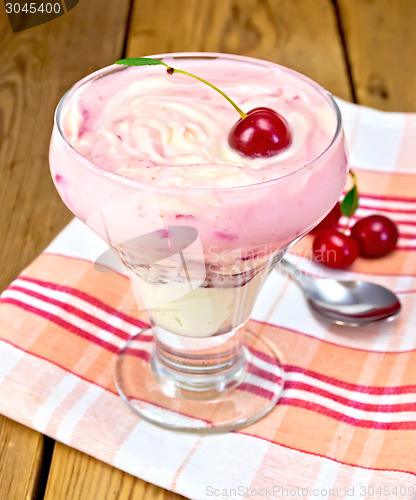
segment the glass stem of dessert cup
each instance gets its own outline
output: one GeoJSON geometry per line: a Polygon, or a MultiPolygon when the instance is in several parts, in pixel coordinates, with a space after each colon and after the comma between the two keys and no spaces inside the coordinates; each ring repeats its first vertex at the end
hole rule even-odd
{"type": "MultiPolygon", "coordinates": [[[[276,251],[243,284],[237,279],[235,286],[219,287],[206,287],[206,280],[198,287],[179,299],[179,303],[155,304],[147,310],[150,320],[150,327],[141,331],[126,343],[117,360],[116,369],[116,383],[119,391],[126,403],[142,417],[161,426],[183,431],[210,432],[220,432],[244,427],[264,416],[276,405],[283,386],[282,372],[278,353],[274,347],[247,327],[255,299],[268,275],[285,253],[285,249],[276,251]],[[149,366],[154,380],[145,382],[158,395],[151,406],[141,400],[137,389],[142,388],[143,382],[138,380],[138,375],[145,373],[149,366]],[[208,311],[218,299],[218,293],[221,300],[227,300],[226,307],[229,316],[222,320],[222,326],[207,327],[211,322],[215,326],[215,318],[208,311]],[[202,315],[206,314],[206,320],[198,316],[186,325],[181,322],[195,315],[194,307],[199,307],[202,315]],[[244,404],[250,392],[255,394],[256,404],[244,404]],[[256,369],[268,374],[266,380],[256,379],[256,369]],[[176,411],[175,417],[165,412],[166,407],[176,411]],[[143,347],[147,348],[147,355],[143,359],[143,347]],[[188,416],[183,415],[181,408],[187,409],[188,416]],[[161,403],[161,408],[155,412],[155,405],[161,403]],[[151,348],[148,342],[150,336],[153,340],[151,348]],[[190,418],[189,409],[194,416],[190,418]]],[[[144,301],[148,300],[142,277],[129,272],[133,288],[138,288],[144,301]]]]}
{"type": "Polygon", "coordinates": [[[177,346],[178,340],[177,335],[153,324],[152,331],[154,338],[154,347],[151,357],[151,363],[153,372],[161,386],[166,392],[181,397],[187,397],[193,399],[213,399],[225,394],[227,390],[233,389],[241,382],[245,368],[246,361],[242,347],[242,325],[227,333],[221,335],[221,343],[215,342],[215,337],[201,338],[184,337],[180,339],[181,346],[177,346]]]}
{"type": "MultiPolygon", "coordinates": [[[[243,183],[226,185],[211,183],[213,170],[221,180],[225,169],[230,168],[232,180],[238,165],[223,165],[218,152],[206,172],[207,182],[197,176],[202,164],[160,164],[157,151],[147,164],[138,166],[139,177],[130,177],[130,162],[109,157],[110,170],[93,162],[107,160],[106,152],[122,145],[121,128],[104,130],[99,123],[100,134],[89,142],[87,136],[95,116],[116,94],[123,102],[123,106],[111,104],[111,124],[121,125],[117,113],[122,109],[130,121],[134,110],[124,84],[136,92],[144,73],[155,76],[156,85],[145,85],[132,102],[140,98],[140,106],[158,102],[157,93],[166,83],[169,90],[173,76],[162,75],[159,65],[144,70],[116,65],[100,70],[74,85],[62,99],[57,108],[50,149],[51,173],[60,196],[71,211],[120,255],[140,311],[147,311],[150,326],[142,330],[137,328],[137,318],[120,315],[129,326],[137,329],[115,358],[115,382],[121,397],[130,409],[141,418],[165,428],[185,432],[209,433],[236,430],[256,422],[274,409],[281,395],[284,377],[274,329],[248,321],[256,298],[266,278],[291,245],[321,220],[330,211],[342,192],[347,174],[347,161],[339,109],[331,96],[315,83],[293,71],[275,64],[239,56],[204,53],[158,55],[174,66],[195,72],[208,80],[215,73],[219,81],[242,83],[246,93],[245,79],[255,86],[259,82],[259,94],[263,100],[266,82],[274,97],[281,78],[290,81],[289,109],[302,103],[302,93],[308,94],[307,105],[296,113],[303,118],[310,116],[319,137],[329,137],[321,152],[307,161],[296,159],[294,170],[266,179],[256,171],[248,184],[244,169],[243,183]],[[93,159],[83,155],[73,144],[74,137],[80,138],[80,148],[96,146],[93,159]],[[322,119],[311,111],[311,98],[324,110],[322,119]],[[320,120],[325,123],[327,135],[321,135],[320,120]],[[190,184],[181,185],[183,169],[190,184]],[[161,183],[156,182],[152,174],[161,175],[161,183]]],[[[110,327],[96,344],[121,346],[110,327]]],[[[223,101],[210,105],[211,93],[200,100],[210,110],[222,109],[223,101]]],[[[163,102],[163,114],[173,102],[175,118],[178,112],[176,100],[170,95],[163,102]]],[[[206,124],[208,109],[202,108],[204,128],[215,134],[217,126],[206,124]]],[[[190,105],[193,117],[199,110],[193,93],[190,105]]],[[[131,145],[129,135],[127,151],[140,151],[131,145]]],[[[186,129],[186,139],[193,138],[193,131],[186,129]]],[[[153,108],[145,116],[155,117],[153,108]]],[[[277,168],[272,157],[269,167],[277,168]]],[[[136,130],[146,129],[146,122],[136,130]]]]}
{"type": "Polygon", "coordinates": [[[195,399],[214,399],[222,396],[242,383],[246,375],[249,355],[244,342],[244,331],[253,307],[253,297],[257,296],[262,284],[278,261],[282,258],[285,252],[278,251],[270,260],[268,265],[261,275],[253,278],[253,285],[249,281],[244,285],[246,293],[238,293],[242,290],[238,286],[234,293],[234,303],[229,304],[232,314],[230,324],[232,328],[226,331],[217,331],[213,335],[201,337],[198,331],[188,336],[179,336],[152,322],[151,330],[154,338],[154,347],[151,357],[151,363],[153,372],[162,388],[173,395],[195,399]],[[254,290],[249,289],[254,285],[254,290]]]}

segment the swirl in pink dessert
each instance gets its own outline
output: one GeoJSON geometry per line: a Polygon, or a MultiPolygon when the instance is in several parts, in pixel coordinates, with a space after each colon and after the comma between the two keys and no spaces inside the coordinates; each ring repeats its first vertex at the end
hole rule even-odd
{"type": "Polygon", "coordinates": [[[228,133],[240,116],[222,96],[206,85],[187,76],[179,74],[168,75],[164,66],[131,67],[105,78],[96,79],[73,94],[63,121],[63,130],[74,148],[99,168],[150,184],[196,188],[234,187],[259,183],[280,177],[299,169],[319,156],[330,144],[336,130],[336,118],[328,102],[309,81],[279,67],[269,65],[255,66],[216,59],[209,61],[172,61],[166,58],[165,62],[193,72],[215,84],[228,95],[246,112],[260,106],[276,110],[287,119],[293,138],[291,146],[272,158],[247,158],[230,148],[227,139],[228,133]]]}

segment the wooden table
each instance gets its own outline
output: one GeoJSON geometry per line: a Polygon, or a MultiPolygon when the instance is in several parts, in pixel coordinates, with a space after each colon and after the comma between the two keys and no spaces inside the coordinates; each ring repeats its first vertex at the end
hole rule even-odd
{"type": "MultiPolygon", "coordinates": [[[[289,66],[309,76],[342,98],[385,110],[416,111],[416,73],[414,69],[416,2],[411,0],[80,0],[79,4],[65,15],[41,26],[12,34],[4,8],[0,5],[0,194],[1,262],[0,291],[47,245],[72,217],[55,192],[48,170],[48,146],[55,106],[68,87],[85,75],[120,58],[176,51],[210,51],[235,53],[263,58],[289,66]]],[[[24,499],[73,500],[145,498],[181,498],[176,495],[124,473],[5,418],[0,416],[0,500],[24,499]]]]}

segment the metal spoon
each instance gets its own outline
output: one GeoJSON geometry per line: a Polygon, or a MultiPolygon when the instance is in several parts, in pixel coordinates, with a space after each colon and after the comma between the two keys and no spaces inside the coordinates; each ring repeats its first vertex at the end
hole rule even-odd
{"type": "Polygon", "coordinates": [[[310,307],[320,315],[339,325],[360,326],[390,318],[397,315],[401,309],[401,304],[397,296],[392,292],[384,287],[373,283],[358,281],[342,281],[333,279],[315,278],[308,275],[283,258],[280,263],[298,283],[304,291],[310,307]]]}

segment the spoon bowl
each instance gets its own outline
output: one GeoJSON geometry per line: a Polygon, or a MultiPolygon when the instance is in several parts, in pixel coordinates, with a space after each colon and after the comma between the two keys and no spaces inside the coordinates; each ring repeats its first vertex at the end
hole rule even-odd
{"type": "Polygon", "coordinates": [[[303,289],[309,305],[313,311],[334,323],[341,325],[356,326],[361,326],[380,321],[394,318],[401,311],[401,304],[398,298],[394,293],[383,286],[368,282],[360,281],[346,281],[323,278],[316,278],[306,274],[285,259],[281,259],[281,264],[303,289]]]}

